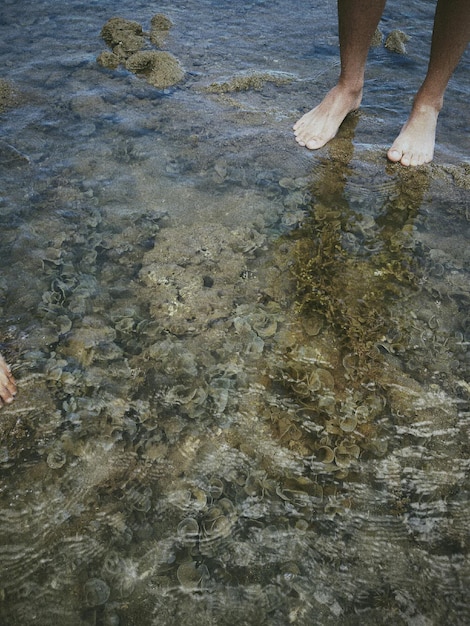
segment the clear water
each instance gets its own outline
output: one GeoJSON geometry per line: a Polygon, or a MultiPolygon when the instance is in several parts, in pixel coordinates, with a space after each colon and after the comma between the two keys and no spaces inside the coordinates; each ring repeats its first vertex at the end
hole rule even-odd
{"type": "Polygon", "coordinates": [[[290,126],[334,82],[338,69],[335,3],[280,1],[239,3],[190,0],[149,6],[149,2],[70,2],[3,0],[0,12],[1,77],[17,90],[16,104],[0,113],[1,224],[0,339],[20,385],[15,405],[2,410],[0,425],[0,624],[11,625],[332,624],[466,624],[470,623],[469,500],[469,121],[469,57],[467,52],[450,85],[438,132],[435,163],[412,173],[387,164],[383,154],[405,119],[415,89],[425,70],[434,3],[391,1],[381,25],[385,34],[397,28],[410,34],[406,55],[392,54],[382,46],[371,51],[364,104],[329,147],[313,155],[295,145],[290,126]],[[187,72],[182,84],[161,92],[125,69],[105,70],[95,60],[105,46],[99,30],[113,15],[136,20],[147,30],[154,13],[165,13],[174,23],[165,45],[187,72]],[[269,78],[259,90],[214,93],[206,88],[255,73],[269,78]]]}

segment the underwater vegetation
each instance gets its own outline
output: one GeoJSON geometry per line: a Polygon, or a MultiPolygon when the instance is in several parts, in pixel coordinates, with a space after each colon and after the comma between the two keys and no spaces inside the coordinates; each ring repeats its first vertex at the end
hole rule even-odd
{"type": "Polygon", "coordinates": [[[352,211],[344,201],[324,205],[321,200],[315,203],[301,230],[293,235],[294,242],[293,253],[296,260],[293,270],[297,284],[297,302],[300,312],[307,317],[312,314],[319,316],[338,333],[343,351],[351,353],[364,365],[366,360],[373,360],[377,354],[377,347],[381,339],[388,335],[405,336],[407,331],[406,322],[395,319],[396,309],[391,306],[419,283],[419,262],[414,254],[412,219],[406,207],[395,209],[381,218],[374,220],[352,211]]]}
{"type": "Polygon", "coordinates": [[[294,80],[292,76],[281,72],[252,72],[233,77],[229,80],[211,84],[205,89],[210,93],[221,94],[240,91],[252,90],[260,90],[268,83],[272,83],[277,86],[285,85],[290,83],[294,80]]]}
{"type": "Polygon", "coordinates": [[[456,331],[454,341],[440,339],[445,325],[452,326],[465,310],[464,305],[444,322],[434,288],[429,287],[426,275],[429,265],[428,252],[416,238],[418,212],[429,184],[426,172],[400,173],[391,186],[380,183],[387,190],[375,213],[352,209],[345,183],[349,170],[347,164],[326,166],[329,175],[314,179],[311,188],[311,206],[300,227],[287,234],[278,245],[277,258],[284,272],[290,272],[294,280],[297,321],[291,321],[289,339],[284,338],[285,349],[269,372],[273,389],[280,395],[286,393],[285,410],[280,413],[271,407],[268,418],[276,436],[282,444],[311,462],[317,472],[317,483],[326,485],[324,472],[329,472],[339,494],[342,480],[351,477],[358,465],[358,459],[385,456],[390,440],[390,420],[400,420],[411,413],[420,393],[425,393],[418,382],[433,376],[430,362],[440,350],[446,353],[452,343],[455,356],[450,362],[465,369],[465,349],[459,342],[460,332],[456,331]]]}

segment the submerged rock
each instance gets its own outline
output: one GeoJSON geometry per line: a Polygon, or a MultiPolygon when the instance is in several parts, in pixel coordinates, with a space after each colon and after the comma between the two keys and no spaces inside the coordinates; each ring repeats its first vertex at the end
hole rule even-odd
{"type": "Polygon", "coordinates": [[[139,51],[130,56],[127,60],[125,64],[126,69],[138,75],[144,76],[150,84],[158,88],[166,88],[175,84],[182,80],[184,73],[178,60],[173,55],[168,52],[160,51],[139,51]]]}
{"type": "Polygon", "coordinates": [[[156,14],[151,20],[151,24],[150,39],[151,43],[158,47],[162,47],[164,43],[173,24],[169,18],[162,14],[156,14]]]}
{"type": "Polygon", "coordinates": [[[142,50],[146,43],[147,37],[154,46],[161,47],[172,25],[171,21],[162,14],[157,14],[152,18],[150,35],[143,32],[142,26],[136,22],[117,17],[112,18],[102,27],[101,36],[112,51],[104,51],[96,58],[99,64],[107,69],[116,69],[122,64],[128,71],[145,78],[152,85],[160,89],[164,89],[179,83],[184,77],[184,72],[177,58],[169,52],[149,49],[142,50]]]}
{"type": "Polygon", "coordinates": [[[107,69],[117,69],[121,62],[121,58],[113,52],[109,51],[103,51],[97,58],[97,62],[103,67],[107,69]]]}
{"type": "Polygon", "coordinates": [[[103,27],[101,31],[101,35],[105,42],[114,52],[117,47],[120,51],[129,53],[134,52],[142,48],[145,42],[142,26],[136,22],[117,17],[113,17],[103,27]]]}
{"type": "Polygon", "coordinates": [[[406,54],[406,43],[410,38],[407,34],[400,30],[393,30],[387,37],[384,44],[387,49],[393,52],[400,54],[406,54]]]}

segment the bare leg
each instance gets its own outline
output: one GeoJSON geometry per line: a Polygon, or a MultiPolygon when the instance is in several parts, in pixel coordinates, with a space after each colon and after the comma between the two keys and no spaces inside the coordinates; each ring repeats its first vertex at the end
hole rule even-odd
{"type": "Polygon", "coordinates": [[[0,353],[0,408],[5,404],[12,403],[16,394],[16,384],[14,379],[8,366],[0,353]]]}
{"type": "Polygon", "coordinates": [[[415,166],[432,161],[433,157],[437,119],[443,104],[444,95],[448,82],[460,59],[470,39],[470,0],[438,0],[436,11],[429,64],[426,77],[415,98],[410,116],[397,138],[389,150],[387,156],[392,162],[401,162],[404,166],[415,166]]]}
{"type": "Polygon", "coordinates": [[[362,99],[362,92],[364,81],[364,71],[371,40],[383,11],[386,0],[338,0],[338,20],[340,47],[341,71],[337,85],[328,93],[320,104],[300,118],[294,126],[296,141],[301,145],[313,150],[320,148],[335,136],[340,126],[347,114],[358,108],[362,99]]]}

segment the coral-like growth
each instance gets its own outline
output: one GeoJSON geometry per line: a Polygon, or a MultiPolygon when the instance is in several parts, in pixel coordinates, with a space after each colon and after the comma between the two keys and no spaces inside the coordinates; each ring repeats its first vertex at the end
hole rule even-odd
{"type": "Polygon", "coordinates": [[[184,72],[178,60],[169,52],[158,50],[143,50],[146,44],[146,37],[158,48],[162,47],[172,25],[171,21],[165,16],[161,14],[157,14],[152,18],[150,35],[144,33],[141,25],[136,22],[117,17],[112,18],[102,27],[101,36],[112,51],[104,51],[98,56],[97,61],[101,66],[110,69],[115,69],[122,64],[128,70],[139,76],[144,77],[152,85],[160,89],[164,89],[179,83],[184,77],[184,72]]]}

